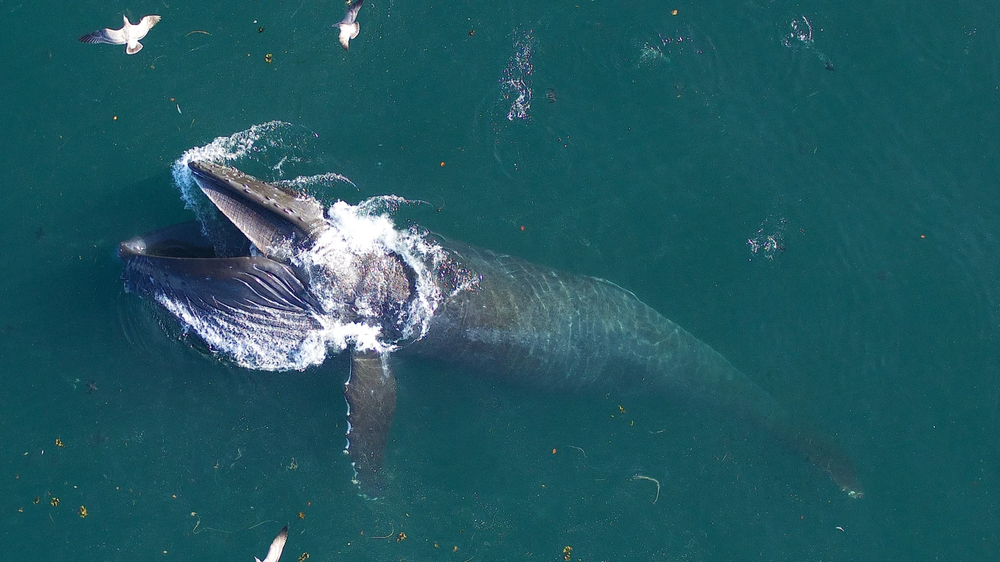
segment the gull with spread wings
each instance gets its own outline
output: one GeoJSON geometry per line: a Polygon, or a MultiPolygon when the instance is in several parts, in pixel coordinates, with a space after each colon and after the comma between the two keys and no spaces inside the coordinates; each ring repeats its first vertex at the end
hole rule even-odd
{"type": "Polygon", "coordinates": [[[143,17],[138,24],[132,25],[127,17],[123,15],[124,28],[117,29],[105,28],[80,37],[79,41],[92,44],[97,43],[102,43],[119,45],[126,44],[126,54],[137,54],[144,46],[138,41],[145,37],[151,28],[160,21],[161,15],[148,15],[143,17]]]}
{"type": "Polygon", "coordinates": [[[336,24],[339,28],[339,42],[345,50],[349,50],[349,42],[358,36],[360,27],[356,20],[359,11],[362,5],[364,0],[358,0],[352,1],[348,0],[346,12],[342,21],[336,24]]]}

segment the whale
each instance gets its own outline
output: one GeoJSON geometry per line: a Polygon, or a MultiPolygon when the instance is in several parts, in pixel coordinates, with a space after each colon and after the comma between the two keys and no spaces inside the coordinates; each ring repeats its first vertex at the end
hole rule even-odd
{"type": "Polygon", "coordinates": [[[215,355],[244,367],[262,370],[299,370],[322,364],[329,354],[350,353],[350,371],[344,384],[347,409],[346,447],[361,494],[376,498],[386,490],[386,448],[398,398],[394,369],[408,357],[442,362],[471,375],[502,377],[526,388],[561,392],[617,388],[665,398],[665,404],[698,404],[765,435],[827,473],[849,498],[863,497],[851,458],[829,434],[792,415],[769,393],[710,346],[638,299],[633,293],[607,280],[552,269],[526,260],[447,239],[415,225],[397,227],[382,205],[352,206],[340,200],[326,209],[318,198],[282,183],[263,181],[230,166],[206,160],[192,160],[187,166],[196,184],[218,212],[220,228],[209,229],[199,220],[170,226],[126,240],[119,245],[125,289],[155,302],[215,355]]]}

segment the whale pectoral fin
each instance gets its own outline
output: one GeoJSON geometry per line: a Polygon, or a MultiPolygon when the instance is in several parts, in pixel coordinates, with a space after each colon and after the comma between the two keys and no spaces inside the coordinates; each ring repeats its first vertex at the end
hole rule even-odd
{"type": "Polygon", "coordinates": [[[388,361],[388,356],[372,352],[355,352],[352,357],[350,377],[345,385],[345,394],[348,404],[347,452],[352,460],[356,472],[355,481],[365,496],[377,496],[381,493],[384,477],[382,469],[388,437],[394,415],[396,400],[396,383],[388,361]]]}

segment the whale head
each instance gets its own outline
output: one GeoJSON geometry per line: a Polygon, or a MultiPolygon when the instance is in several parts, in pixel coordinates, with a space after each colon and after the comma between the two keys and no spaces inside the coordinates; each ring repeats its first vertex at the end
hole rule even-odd
{"type": "Polygon", "coordinates": [[[409,304],[414,294],[414,272],[398,255],[380,248],[363,252],[326,242],[343,234],[343,227],[326,218],[322,204],[315,198],[272,183],[263,182],[236,169],[205,161],[192,161],[188,166],[198,186],[231,226],[226,252],[219,252],[219,241],[204,236],[202,225],[194,221],[160,229],[122,242],[117,253],[125,263],[123,277],[127,290],[153,300],[208,344],[208,348],[246,367],[269,370],[301,369],[323,361],[328,346],[379,351],[402,338],[409,304]]]}

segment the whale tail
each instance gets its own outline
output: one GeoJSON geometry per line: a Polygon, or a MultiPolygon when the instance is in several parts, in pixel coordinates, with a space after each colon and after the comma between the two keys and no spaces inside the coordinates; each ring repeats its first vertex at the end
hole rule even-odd
{"type": "Polygon", "coordinates": [[[814,430],[810,428],[797,428],[794,423],[779,428],[772,428],[772,432],[777,438],[780,444],[791,450],[804,456],[807,461],[828,473],[831,478],[850,498],[859,499],[864,497],[864,492],[858,483],[856,471],[850,456],[836,442],[821,431],[814,430]]]}
{"type": "Polygon", "coordinates": [[[786,448],[800,454],[827,473],[851,497],[862,497],[851,460],[835,443],[785,410],[770,394],[711,347],[642,302],[633,293],[605,280],[556,272],[519,259],[447,241],[441,242],[455,261],[478,275],[474,290],[458,291],[435,312],[428,334],[408,348],[410,352],[449,360],[489,372],[502,365],[506,372],[531,373],[531,383],[561,389],[616,385],[666,398],[672,402],[705,407],[759,430],[786,448]]]}
{"type": "Polygon", "coordinates": [[[714,406],[730,410],[737,418],[752,430],[758,430],[767,435],[783,448],[802,457],[807,461],[828,474],[833,481],[851,498],[859,499],[864,497],[864,492],[858,482],[856,470],[849,454],[824,430],[795,417],[781,406],[771,395],[725,361],[724,367],[738,374],[724,386],[716,389],[714,396],[702,397],[714,406]],[[740,389],[736,393],[728,394],[720,389],[731,387],[740,389]]]}
{"type": "MultiPolygon", "coordinates": [[[[729,411],[739,422],[768,436],[783,448],[801,456],[807,461],[828,474],[831,478],[849,497],[859,499],[865,495],[858,482],[856,471],[850,456],[826,431],[791,414],[768,392],[736,368],[708,345],[699,342],[695,352],[702,361],[698,379],[705,386],[691,385],[687,379],[686,389],[695,400],[711,406],[716,410],[729,411]]],[[[671,391],[676,391],[677,380],[667,377],[667,385],[671,391]]]]}

